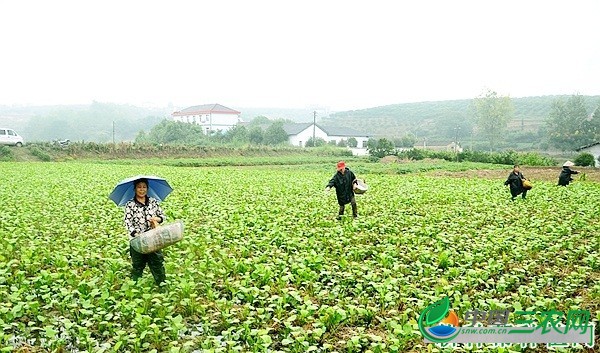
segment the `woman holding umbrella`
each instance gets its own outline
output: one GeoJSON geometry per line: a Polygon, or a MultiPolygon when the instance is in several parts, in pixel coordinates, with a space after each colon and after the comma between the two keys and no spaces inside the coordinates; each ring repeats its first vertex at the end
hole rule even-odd
{"type": "MultiPolygon", "coordinates": [[[[121,181],[109,197],[120,206],[125,206],[125,211],[124,220],[125,226],[131,238],[135,237],[144,232],[156,227],[161,223],[165,221],[165,215],[159,204],[158,200],[163,200],[173,190],[164,179],[151,176],[138,176],[121,181]],[[149,194],[155,197],[147,196],[149,194]]],[[[144,268],[148,265],[156,283],[159,287],[166,279],[163,255],[160,250],[151,253],[145,254],[140,253],[130,246],[130,252],[132,263],[132,268],[131,275],[133,280],[137,281],[142,275],[144,268]]]]}
{"type": "MultiPolygon", "coordinates": [[[[124,219],[125,225],[131,237],[134,237],[148,230],[156,227],[165,220],[165,216],[156,199],[147,196],[148,188],[148,179],[139,179],[134,181],[135,197],[126,203],[125,208],[125,215],[124,219]]],[[[132,261],[132,270],[131,275],[133,280],[137,281],[142,275],[144,269],[147,263],[157,285],[161,285],[166,279],[163,254],[160,250],[156,252],[147,254],[142,254],[130,247],[130,253],[132,261]]]]}

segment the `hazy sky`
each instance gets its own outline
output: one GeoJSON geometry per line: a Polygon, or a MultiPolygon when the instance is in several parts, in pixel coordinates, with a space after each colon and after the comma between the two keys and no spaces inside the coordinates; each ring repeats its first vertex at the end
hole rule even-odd
{"type": "Polygon", "coordinates": [[[0,31],[2,35],[0,61],[0,104],[74,104],[94,101],[165,106],[171,102],[177,107],[216,102],[231,107],[275,107],[302,108],[320,106],[335,110],[357,109],[406,102],[473,98],[487,88],[515,97],[556,94],[600,95],[600,1],[506,1],[464,0],[358,1],[309,0],[295,1],[217,1],[106,1],[19,1],[0,1],[0,31]]]}

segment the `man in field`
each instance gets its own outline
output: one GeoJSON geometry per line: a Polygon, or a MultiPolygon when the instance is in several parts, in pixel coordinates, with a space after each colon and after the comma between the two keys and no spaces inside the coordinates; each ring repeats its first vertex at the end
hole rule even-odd
{"type": "Polygon", "coordinates": [[[357,216],[357,206],[354,194],[354,188],[357,183],[357,180],[353,172],[347,168],[344,161],[339,161],[337,164],[337,172],[330,180],[325,189],[328,193],[332,187],[335,187],[337,199],[339,206],[339,211],[337,219],[341,219],[344,213],[345,207],[346,204],[350,203],[352,208],[353,216],[355,219],[357,216]]]}

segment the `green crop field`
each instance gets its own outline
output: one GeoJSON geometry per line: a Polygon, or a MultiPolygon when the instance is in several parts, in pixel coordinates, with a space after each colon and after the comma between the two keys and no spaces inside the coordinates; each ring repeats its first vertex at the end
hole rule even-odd
{"type": "MultiPolygon", "coordinates": [[[[424,343],[417,324],[420,313],[430,304],[446,296],[461,319],[468,310],[589,310],[596,326],[600,317],[600,183],[582,181],[561,189],[552,182],[537,181],[527,200],[509,201],[509,193],[500,180],[417,174],[364,174],[356,167],[358,176],[365,177],[371,189],[358,197],[359,219],[335,220],[337,208],[334,194],[322,191],[335,169],[285,166],[257,167],[194,167],[123,165],[88,163],[0,163],[0,347],[2,351],[41,352],[235,352],[239,351],[326,352],[436,352],[439,348],[424,343]],[[137,174],[155,174],[167,178],[175,190],[161,205],[170,220],[181,219],[187,227],[182,241],[164,250],[168,284],[167,292],[158,292],[147,269],[138,284],[129,280],[128,238],[123,225],[123,211],[106,197],[119,180],[137,174]]],[[[483,351],[517,352],[530,350],[515,346],[483,351]]]]}

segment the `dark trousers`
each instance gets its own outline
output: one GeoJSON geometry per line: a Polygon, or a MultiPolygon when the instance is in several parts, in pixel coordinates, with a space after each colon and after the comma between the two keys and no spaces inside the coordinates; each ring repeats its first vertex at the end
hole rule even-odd
{"type": "Polygon", "coordinates": [[[130,248],[130,253],[132,261],[132,267],[131,276],[133,280],[137,281],[142,275],[147,263],[157,285],[159,285],[164,282],[166,278],[164,265],[163,264],[164,260],[162,252],[160,250],[156,252],[147,254],[143,254],[138,252],[131,247],[130,248]]]}
{"type": "MultiPolygon", "coordinates": [[[[351,198],[350,203],[352,208],[353,216],[353,217],[357,217],[357,205],[355,200],[355,196],[353,195],[351,198]]],[[[339,207],[339,216],[345,215],[344,214],[345,208],[345,204],[340,204],[339,207]]]]}
{"type": "Polygon", "coordinates": [[[512,200],[513,200],[520,194],[521,194],[523,199],[525,199],[528,190],[524,189],[522,189],[522,193],[520,192],[512,192],[511,190],[512,200]]]}

